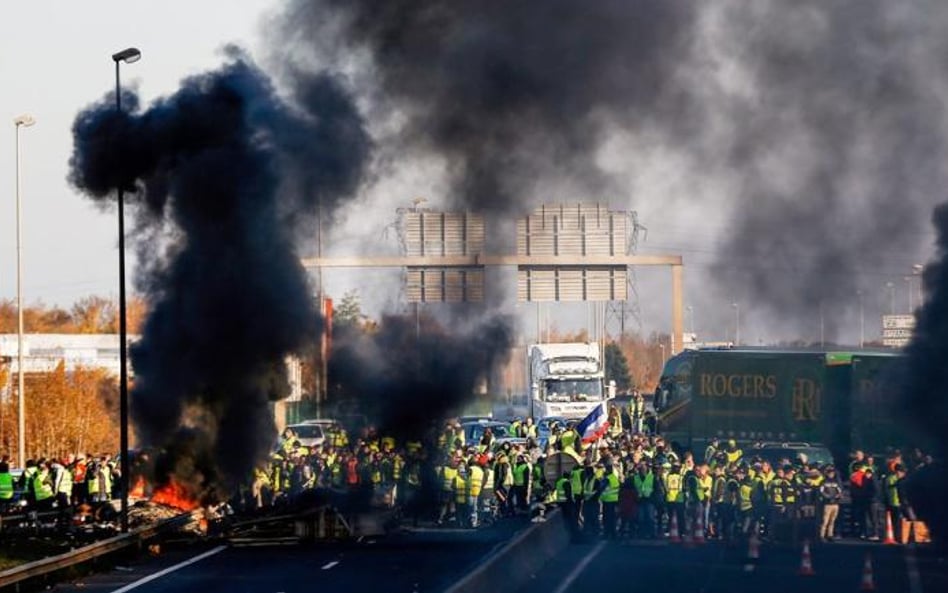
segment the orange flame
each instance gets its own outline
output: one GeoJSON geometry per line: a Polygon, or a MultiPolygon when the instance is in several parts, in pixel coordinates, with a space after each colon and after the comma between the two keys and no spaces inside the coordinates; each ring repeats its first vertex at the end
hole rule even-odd
{"type": "Polygon", "coordinates": [[[193,510],[199,506],[199,502],[195,496],[185,487],[172,479],[169,483],[156,490],[151,499],[152,502],[169,506],[185,511],[193,510]]]}
{"type": "Polygon", "coordinates": [[[136,481],[129,493],[130,496],[140,498],[144,497],[145,484],[145,480],[143,476],[139,476],[136,481]]]}

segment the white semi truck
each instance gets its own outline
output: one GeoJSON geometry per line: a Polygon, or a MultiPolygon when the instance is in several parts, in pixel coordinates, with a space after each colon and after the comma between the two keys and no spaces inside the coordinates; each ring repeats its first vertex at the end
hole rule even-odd
{"type": "Polygon", "coordinates": [[[582,419],[596,406],[615,396],[615,384],[612,380],[606,385],[602,353],[598,343],[547,343],[530,345],[527,350],[527,385],[530,392],[530,413],[536,419],[553,416],[575,419],[582,419]]]}

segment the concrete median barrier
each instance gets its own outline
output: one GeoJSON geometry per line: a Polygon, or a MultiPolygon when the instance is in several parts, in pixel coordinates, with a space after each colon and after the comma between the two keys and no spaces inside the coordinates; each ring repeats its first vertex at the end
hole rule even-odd
{"type": "Polygon", "coordinates": [[[546,562],[569,545],[570,537],[567,526],[560,509],[555,509],[552,513],[548,514],[545,521],[533,524],[491,555],[486,558],[476,567],[447,589],[444,593],[474,593],[515,591],[523,586],[543,567],[546,562]]]}

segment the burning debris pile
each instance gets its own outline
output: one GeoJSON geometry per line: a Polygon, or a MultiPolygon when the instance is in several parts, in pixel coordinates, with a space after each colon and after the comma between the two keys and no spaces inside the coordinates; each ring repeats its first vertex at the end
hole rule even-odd
{"type": "Polygon", "coordinates": [[[118,186],[131,190],[140,265],[138,288],[146,293],[151,308],[139,343],[130,351],[136,378],[130,406],[141,442],[165,450],[164,461],[156,465],[156,484],[160,487],[173,478],[195,498],[217,497],[214,487],[228,488],[247,477],[255,462],[265,457],[275,433],[268,404],[288,393],[284,357],[300,349],[318,331],[318,316],[311,304],[310,291],[295,248],[298,228],[313,218],[320,204],[328,213],[358,188],[370,143],[354,104],[337,79],[325,73],[297,78],[286,101],[278,96],[267,77],[244,56],[235,52],[220,70],[184,80],[180,90],[143,111],[134,92],[122,97],[129,112],[116,113],[113,95],[79,113],[74,126],[75,148],[71,163],[70,182],[98,202],[109,202],[118,186]]]}

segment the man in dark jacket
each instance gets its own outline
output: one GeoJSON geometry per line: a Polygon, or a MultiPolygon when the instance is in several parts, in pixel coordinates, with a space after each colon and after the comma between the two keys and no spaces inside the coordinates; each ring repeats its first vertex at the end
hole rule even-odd
{"type": "Polygon", "coordinates": [[[819,499],[822,505],[822,519],[819,534],[820,540],[824,542],[832,542],[835,538],[835,524],[838,516],[839,506],[842,496],[842,489],[834,467],[830,465],[824,469],[824,480],[819,489],[819,499]]]}
{"type": "Polygon", "coordinates": [[[862,539],[877,539],[875,526],[872,513],[873,502],[876,495],[876,487],[873,467],[864,465],[856,468],[850,479],[852,503],[853,532],[862,539]]]}

